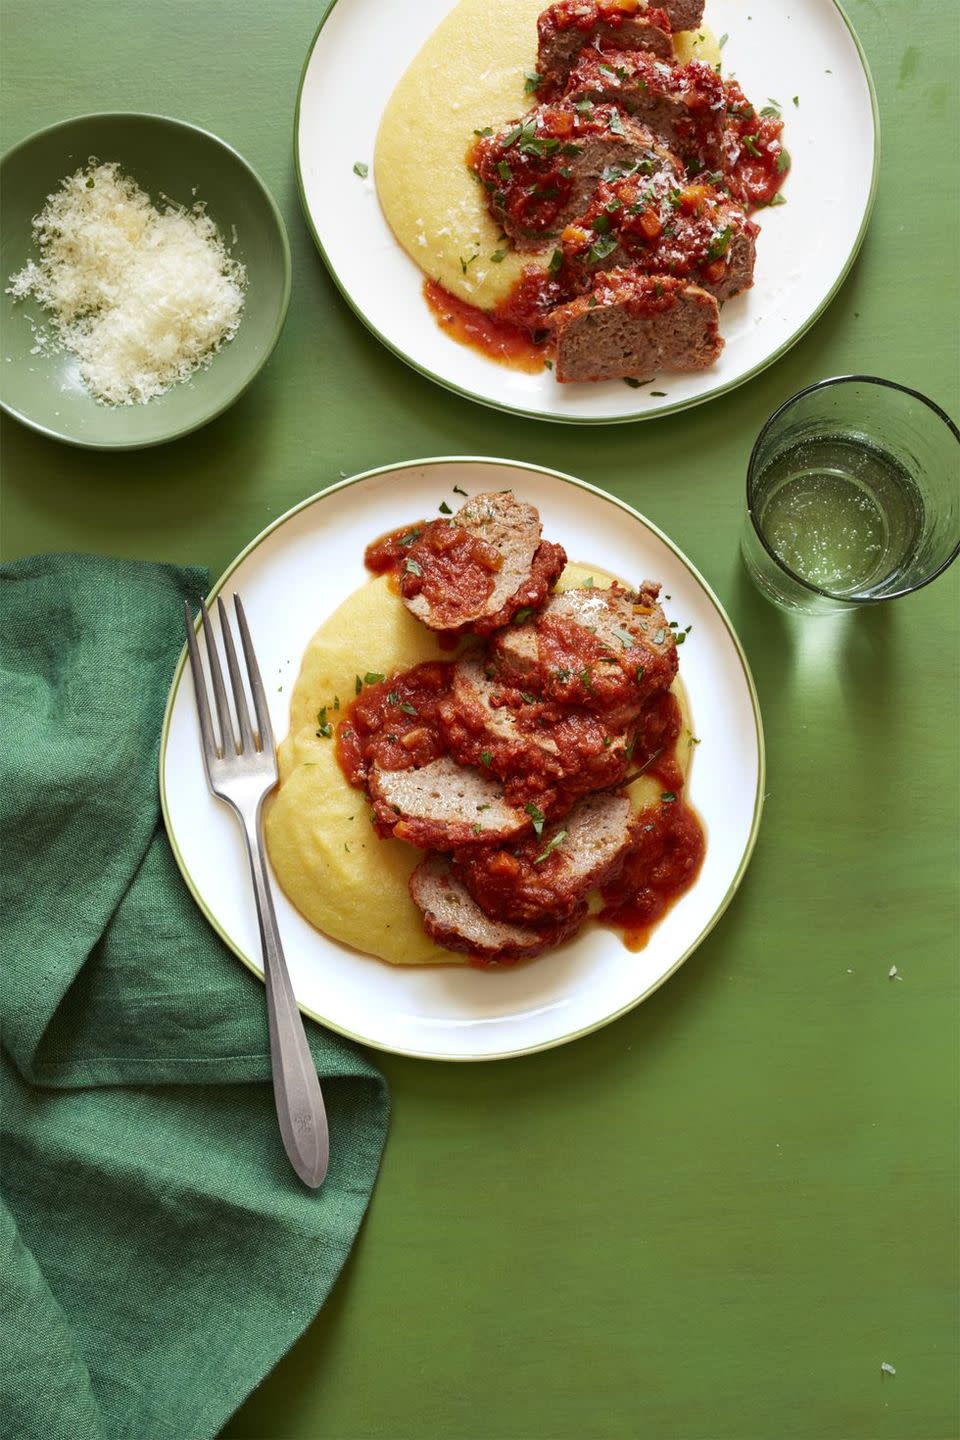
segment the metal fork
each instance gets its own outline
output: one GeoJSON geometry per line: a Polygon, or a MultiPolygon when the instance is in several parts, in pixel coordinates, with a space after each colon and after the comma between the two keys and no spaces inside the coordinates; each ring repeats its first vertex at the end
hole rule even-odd
{"type": "Polygon", "coordinates": [[[312,1189],[322,1185],[328,1168],[329,1140],[325,1107],[302,1019],[295,1000],[278,930],[265,859],[261,819],[263,801],[279,781],[273,734],[264,690],[240,596],[234,594],[233,601],[258,728],[252,728],[240,668],[223,601],[216,601],[240,733],[239,745],[235,738],[215,636],[206,604],[200,606],[221,740],[214,730],[192,613],[185,600],[184,614],[207,780],[211,792],[235,810],[243,828],[255,894],[263,957],[275,1105],[284,1146],[296,1173],[312,1189]]]}

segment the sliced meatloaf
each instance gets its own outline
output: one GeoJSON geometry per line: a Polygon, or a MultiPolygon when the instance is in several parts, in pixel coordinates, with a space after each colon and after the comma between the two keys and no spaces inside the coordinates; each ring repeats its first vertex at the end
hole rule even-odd
{"type": "Polygon", "coordinates": [[[576,289],[588,289],[596,272],[631,265],[644,273],[688,278],[724,301],[753,285],[758,228],[739,207],[708,183],[688,184],[678,163],[675,169],[666,164],[650,176],[639,169],[630,175],[601,182],[586,212],[562,232],[563,274],[576,289]]]}
{"type": "Polygon", "coordinates": [[[589,891],[612,880],[630,845],[633,829],[633,811],[627,794],[608,791],[589,795],[580,800],[562,821],[544,828],[539,836],[528,836],[516,846],[481,846],[455,852],[453,870],[485,913],[510,922],[528,924],[569,917],[579,911],[589,891]]]}
{"type": "Polygon", "coordinates": [[[506,775],[538,768],[556,774],[557,746],[543,720],[543,707],[537,703],[537,698],[518,688],[505,688],[487,673],[491,668],[485,658],[475,654],[464,657],[455,665],[450,693],[440,708],[440,722],[444,739],[451,752],[461,764],[488,766],[495,775],[506,775]]]}
{"type": "Polygon", "coordinates": [[[704,11],[704,0],[660,0],[662,7],[666,13],[672,29],[675,33],[696,28],[701,24],[704,11]]]}
{"type": "Polygon", "coordinates": [[[719,306],[715,297],[696,285],[670,277],[647,276],[617,269],[599,277],[592,292],[552,311],[551,323],[556,339],[555,375],[559,382],[600,381],[630,377],[645,381],[661,371],[690,372],[707,368],[718,359],[724,344],[719,332],[719,306]]]}
{"type": "Polygon", "coordinates": [[[488,666],[477,657],[457,662],[450,694],[440,706],[440,721],[444,739],[452,755],[463,765],[479,766],[503,780],[506,800],[521,809],[533,803],[548,815],[562,814],[576,797],[591,790],[620,783],[630,768],[633,732],[629,719],[622,723],[584,707],[543,703],[523,688],[503,687],[487,673],[488,666]]]}
{"type": "Polygon", "coordinates": [[[479,494],[466,502],[448,522],[431,522],[407,550],[400,572],[400,593],[409,610],[432,630],[456,632],[470,629],[483,634],[510,622],[518,611],[540,605],[567,561],[561,546],[541,541],[541,526],[538,511],[507,492],[479,494]]]}
{"type": "Polygon", "coordinates": [[[413,872],[409,884],[411,896],[423,915],[424,929],[438,944],[456,952],[468,954],[479,960],[507,963],[533,957],[559,944],[577,931],[586,915],[586,905],[562,922],[547,923],[537,927],[522,926],[491,919],[479,907],[453,873],[449,861],[439,856],[430,856],[413,872]]]}
{"type": "Polygon", "coordinates": [[[502,785],[488,774],[459,765],[452,757],[444,756],[418,769],[385,770],[374,764],[368,777],[368,787],[379,834],[401,839],[422,849],[448,849],[481,841],[508,839],[530,827],[530,817],[507,801],[502,785]]]}
{"type": "Polygon", "coordinates": [[[715,171],[721,167],[726,103],[722,80],[709,65],[697,60],[685,65],[670,65],[642,52],[622,52],[608,56],[587,49],[570,74],[566,99],[580,105],[588,101],[600,105],[616,104],[651,128],[689,165],[700,171],[715,171]]]}
{"type": "Polygon", "coordinates": [[[576,105],[568,98],[532,110],[526,118],[493,136],[480,138],[473,153],[473,168],[487,191],[490,213],[520,251],[539,249],[558,236],[566,224],[587,208],[604,173],[629,170],[636,162],[656,160],[651,131],[627,117],[618,106],[597,104],[576,105]]]}
{"type": "Polygon", "coordinates": [[[567,590],[554,595],[538,615],[524,625],[499,632],[493,643],[491,659],[496,679],[502,684],[518,686],[561,706],[581,706],[601,711],[613,724],[629,725],[652,696],[670,687],[679,666],[673,632],[658,602],[659,586],[646,584],[635,592],[616,585],[608,589],[589,587],[567,590]]]}
{"type": "Polygon", "coordinates": [[[641,0],[559,0],[543,11],[538,20],[538,49],[537,72],[542,79],[537,91],[542,98],[562,92],[570,71],[585,47],[592,46],[610,52],[620,50],[643,50],[669,60],[675,57],[670,22],[664,9],[648,6],[641,0]]]}

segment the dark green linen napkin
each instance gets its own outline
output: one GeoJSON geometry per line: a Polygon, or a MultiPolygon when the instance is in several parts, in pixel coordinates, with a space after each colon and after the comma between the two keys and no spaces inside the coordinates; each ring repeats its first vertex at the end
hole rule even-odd
{"type": "Polygon", "coordinates": [[[331,1163],[324,1189],[311,1193],[298,1182],[283,1151],[274,1117],[263,990],[206,925],[180,879],[158,816],[157,759],[164,702],[182,639],[181,602],[206,590],[205,572],[79,556],[39,556],[0,569],[1,819],[3,838],[2,1118],[0,1433],[14,1440],[151,1440],[211,1436],[306,1327],[329,1293],[360,1225],[377,1173],[388,1122],[388,1097],[382,1076],[354,1047],[307,1022],[330,1119],[331,1163]]]}

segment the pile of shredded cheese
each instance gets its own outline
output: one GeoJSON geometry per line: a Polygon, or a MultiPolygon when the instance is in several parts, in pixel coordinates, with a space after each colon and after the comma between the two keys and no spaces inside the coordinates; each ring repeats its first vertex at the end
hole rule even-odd
{"type": "Polygon", "coordinates": [[[147,194],[115,164],[92,161],[62,182],[32,224],[40,255],[10,279],[7,289],[18,300],[32,295],[50,314],[57,342],[79,357],[81,379],[100,402],[116,405],[146,403],[209,362],[218,349],[236,334],[241,319],[246,278],[245,267],[229,255],[218,230],[199,202],[188,211],[171,203],[158,211],[147,194]]]}

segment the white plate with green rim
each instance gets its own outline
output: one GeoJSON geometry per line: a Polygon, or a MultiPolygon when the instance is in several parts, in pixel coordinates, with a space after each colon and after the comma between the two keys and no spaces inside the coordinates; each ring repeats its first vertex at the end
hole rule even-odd
{"type": "Polygon", "coordinates": [[[874,87],[863,51],[846,15],[834,0],[795,0],[792,5],[757,4],[749,16],[741,0],[708,0],[704,19],[718,36],[728,34],[723,53],[725,74],[734,74],[758,107],[777,99],[785,116],[784,142],[794,161],[783,193],[788,203],[755,216],[761,226],[755,288],[724,306],[720,325],[727,344],[716,366],[694,375],[663,375],[638,390],[619,382],[559,386],[550,372],[532,375],[508,369],[449,339],[437,326],[422,296],[423,276],[395,239],[378,205],[373,167],[374,144],[383,108],[411,60],[453,5],[451,0],[419,0],[419,4],[385,6],[378,0],[333,0],[314,38],[302,72],[296,110],[294,146],[302,206],[310,228],[337,285],[360,317],[388,348],[423,374],[454,391],[501,410],[558,422],[615,423],[676,412],[729,391],[772,363],[804,334],[833,299],[859,251],[873,207],[879,164],[879,120],[874,87]],[[366,179],[353,172],[357,162],[371,166],[366,179]]]}
{"type": "MultiPolygon", "coordinates": [[[[764,787],[764,748],[757,696],[746,660],[729,620],[703,578],[668,538],[629,506],[573,477],[502,459],[442,458],[405,463],[361,474],[302,502],[259,535],[226,570],[211,591],[242,594],[279,739],[287,733],[289,696],[305,648],[316,627],[368,576],[362,561],[368,540],[420,516],[436,514],[442,501],[457,505],[456,485],[469,493],[510,488],[540,510],[545,535],[565,545],[570,557],[632,579],[653,578],[663,581],[669,616],[692,628],[680,658],[698,739],[687,793],[705,824],[708,850],[697,881],[655,929],[645,950],[633,954],[613,930],[592,925],[562,948],[515,968],[394,967],[337,943],[311,927],[275,885],[278,918],[298,1005],[329,1028],[380,1049],[421,1058],[468,1061],[513,1057],[559,1045],[599,1028],[640,1003],[673,973],[717,923],[738,888],[756,841],[764,787]]],[[[206,790],[191,678],[180,657],[165,714],[160,755],[160,792],[168,834],[183,876],[206,917],[244,963],[262,976],[257,923],[240,830],[227,810],[206,790]]]]}

